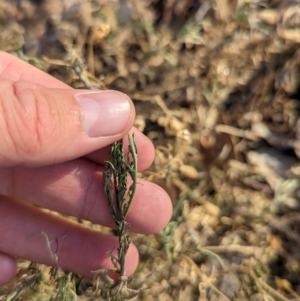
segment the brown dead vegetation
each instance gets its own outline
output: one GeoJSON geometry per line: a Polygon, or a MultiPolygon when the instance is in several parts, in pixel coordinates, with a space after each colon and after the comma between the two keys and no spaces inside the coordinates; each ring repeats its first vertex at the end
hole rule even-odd
{"type": "MultiPolygon", "coordinates": [[[[163,186],[173,199],[174,212],[172,221],[161,234],[150,236],[134,235],[133,240],[140,250],[141,262],[131,287],[145,289],[135,300],[191,301],[236,300],[300,300],[300,215],[299,211],[300,191],[300,84],[300,1],[217,0],[213,1],[182,0],[112,1],[49,1],[2,1],[0,5],[0,48],[23,57],[76,88],[115,89],[127,93],[135,102],[137,113],[136,126],[152,140],[156,147],[156,158],[151,169],[145,172],[142,176],[163,186]]],[[[43,283],[38,293],[24,299],[42,300],[52,288],[43,283]]],[[[82,291],[81,300],[95,300],[82,291]]]]}

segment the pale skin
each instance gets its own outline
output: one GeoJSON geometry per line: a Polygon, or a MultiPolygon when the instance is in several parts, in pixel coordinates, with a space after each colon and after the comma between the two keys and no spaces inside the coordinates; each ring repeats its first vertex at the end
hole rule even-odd
{"type": "MultiPolygon", "coordinates": [[[[91,271],[113,267],[107,253],[116,248],[117,238],[94,231],[72,222],[63,217],[45,212],[41,208],[50,209],[57,212],[87,220],[97,224],[113,227],[114,223],[108,210],[101,183],[103,164],[108,154],[110,144],[126,136],[129,131],[133,132],[139,155],[138,168],[140,172],[149,167],[154,157],[154,147],[149,139],[132,126],[135,117],[134,106],[129,98],[126,109],[126,122],[120,124],[117,132],[99,137],[93,132],[93,137],[88,136],[85,132],[80,108],[75,98],[81,91],[75,90],[47,74],[8,54],[0,52],[0,208],[0,286],[8,282],[16,275],[16,258],[22,258],[51,266],[55,263],[48,249],[43,232],[52,243],[52,250],[57,257],[59,266],[63,269],[91,277],[91,271]]],[[[157,232],[164,228],[170,219],[172,208],[170,198],[164,190],[155,184],[139,179],[136,193],[128,217],[130,231],[148,234],[157,232]]],[[[138,251],[132,243],[126,256],[126,274],[131,276],[138,264],[138,251]]],[[[126,96],[116,91],[111,91],[98,97],[109,97],[109,104],[126,96]]],[[[107,119],[102,123],[99,119],[96,124],[103,128],[111,126],[110,131],[114,130],[115,122],[107,119]]]]}

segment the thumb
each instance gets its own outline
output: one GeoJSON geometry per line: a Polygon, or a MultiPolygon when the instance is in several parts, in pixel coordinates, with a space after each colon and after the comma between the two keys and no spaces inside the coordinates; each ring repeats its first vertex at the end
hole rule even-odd
{"type": "Polygon", "coordinates": [[[100,91],[65,89],[51,89],[30,82],[22,81],[15,82],[7,80],[0,80],[0,90],[6,92],[0,94],[0,166],[40,166],[58,163],[76,158],[108,145],[122,138],[132,126],[135,115],[133,103],[125,94],[115,91],[100,91]]]}

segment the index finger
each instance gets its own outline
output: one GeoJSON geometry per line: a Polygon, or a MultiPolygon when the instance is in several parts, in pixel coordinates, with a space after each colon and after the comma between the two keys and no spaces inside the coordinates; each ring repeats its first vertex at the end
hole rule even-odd
{"type": "MultiPolygon", "coordinates": [[[[10,54],[0,51],[0,79],[4,79],[14,81],[24,80],[30,82],[44,86],[48,88],[61,89],[71,89],[68,85],[64,83],[44,72],[25,62],[10,54]]],[[[135,134],[136,145],[137,145],[139,156],[138,166],[138,170],[141,171],[149,167],[154,159],[154,149],[153,145],[149,139],[139,131],[133,127],[131,131],[135,134]]],[[[96,151],[88,155],[87,158],[98,163],[103,164],[107,157],[109,152],[109,146],[102,149],[96,151]]],[[[125,150],[126,148],[126,139],[125,137],[125,150]]]]}

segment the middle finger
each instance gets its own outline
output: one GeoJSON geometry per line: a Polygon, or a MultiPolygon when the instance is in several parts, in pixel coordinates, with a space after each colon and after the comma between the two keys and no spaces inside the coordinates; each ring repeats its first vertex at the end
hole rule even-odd
{"type": "MultiPolygon", "coordinates": [[[[88,160],[82,158],[61,164],[38,168],[27,168],[23,167],[13,168],[0,168],[0,194],[25,200],[39,206],[65,214],[81,218],[110,227],[114,227],[114,223],[108,208],[102,186],[102,166],[88,160]]],[[[131,231],[143,233],[154,233],[159,231],[168,223],[171,213],[171,203],[168,195],[163,189],[156,185],[145,180],[139,179],[135,196],[132,203],[131,209],[128,215],[128,221],[131,227],[131,231]]]]}

